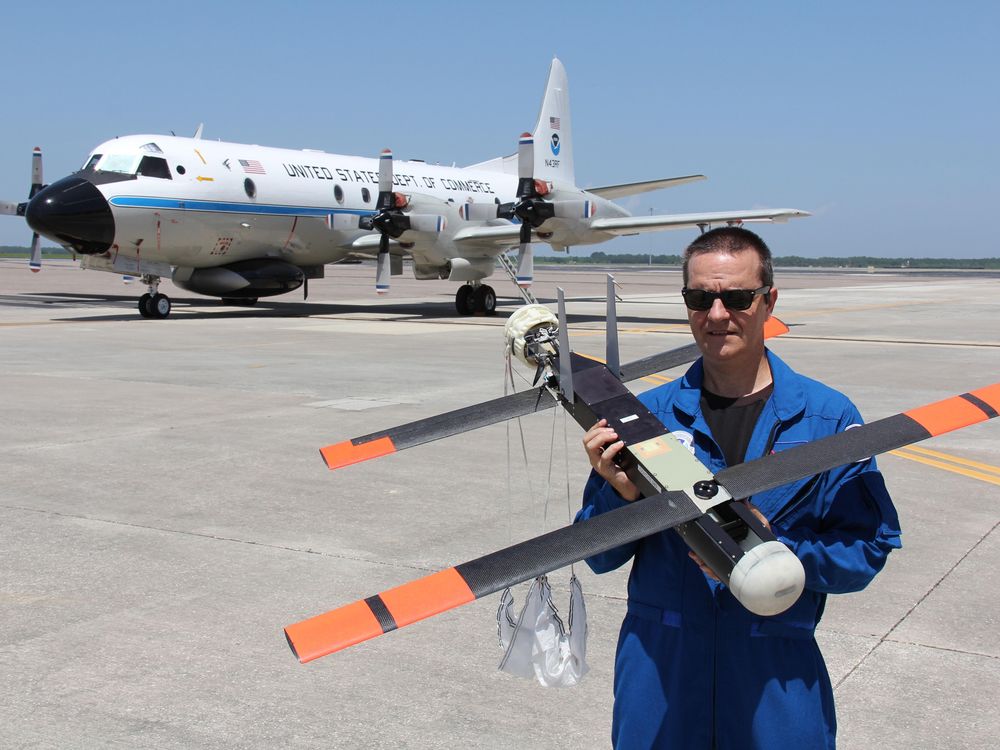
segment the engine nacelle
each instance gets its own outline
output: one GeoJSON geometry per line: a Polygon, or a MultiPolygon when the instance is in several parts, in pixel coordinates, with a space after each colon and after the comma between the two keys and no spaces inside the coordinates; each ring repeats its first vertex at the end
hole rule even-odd
{"type": "Polygon", "coordinates": [[[204,295],[237,299],[252,299],[283,294],[298,289],[303,283],[305,275],[299,267],[280,259],[261,258],[235,262],[224,266],[208,268],[177,267],[172,274],[172,282],[182,289],[204,295]]]}
{"type": "Polygon", "coordinates": [[[448,260],[449,271],[448,278],[453,281],[477,281],[491,276],[494,270],[495,258],[476,258],[470,259],[457,257],[448,260]]]}

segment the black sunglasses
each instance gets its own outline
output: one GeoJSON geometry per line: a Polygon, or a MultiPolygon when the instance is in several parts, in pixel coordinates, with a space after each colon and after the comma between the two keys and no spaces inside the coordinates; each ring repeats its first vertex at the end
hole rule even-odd
{"type": "Polygon", "coordinates": [[[710,310],[716,299],[720,299],[725,307],[730,310],[741,311],[747,310],[752,304],[755,296],[768,294],[772,286],[763,286],[755,290],[743,289],[735,289],[715,292],[699,289],[683,288],[681,293],[688,308],[695,311],[705,311],[710,310]]]}

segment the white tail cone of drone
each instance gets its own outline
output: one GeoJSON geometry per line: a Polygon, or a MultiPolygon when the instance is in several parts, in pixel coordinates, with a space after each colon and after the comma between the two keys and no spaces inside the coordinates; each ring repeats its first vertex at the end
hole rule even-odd
{"type": "Polygon", "coordinates": [[[777,541],[767,541],[746,551],[734,568],[730,577],[729,587],[735,598],[747,609],[757,615],[770,616],[784,612],[796,602],[804,589],[805,575],[801,562],[787,546],[777,541]]]}

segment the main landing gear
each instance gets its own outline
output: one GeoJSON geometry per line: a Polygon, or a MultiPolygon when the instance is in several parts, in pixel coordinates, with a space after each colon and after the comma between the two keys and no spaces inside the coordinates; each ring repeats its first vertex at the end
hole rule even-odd
{"type": "Polygon", "coordinates": [[[148,285],[148,292],[139,297],[138,308],[142,317],[150,319],[166,319],[171,311],[171,302],[168,296],[158,292],[160,277],[149,275],[142,275],[142,281],[148,285]]]}
{"type": "Polygon", "coordinates": [[[456,308],[460,315],[471,315],[479,313],[491,316],[496,314],[497,300],[495,290],[488,285],[480,284],[474,286],[470,284],[465,284],[458,289],[455,300],[456,308]]]}

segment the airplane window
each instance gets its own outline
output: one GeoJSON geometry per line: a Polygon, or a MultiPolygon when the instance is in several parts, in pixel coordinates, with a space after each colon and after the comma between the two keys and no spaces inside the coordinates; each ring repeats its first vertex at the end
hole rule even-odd
{"type": "Polygon", "coordinates": [[[136,174],[140,159],[139,155],[131,154],[108,154],[101,159],[98,166],[98,171],[128,174],[136,174]]]}
{"type": "Polygon", "coordinates": [[[370,192],[367,187],[363,187],[361,191],[363,201],[366,203],[370,202],[370,192]]]}
{"type": "Polygon", "coordinates": [[[179,164],[176,168],[177,173],[181,175],[184,175],[186,171],[184,167],[180,165],[179,164]]]}
{"type": "Polygon", "coordinates": [[[84,166],[82,171],[95,171],[97,163],[99,162],[102,157],[102,154],[93,154],[89,159],[84,166]]]}
{"type": "Polygon", "coordinates": [[[151,153],[162,154],[162,150],[154,143],[150,142],[140,147],[140,150],[151,153]]]}
{"type": "Polygon", "coordinates": [[[143,156],[139,164],[138,173],[144,176],[166,179],[171,179],[169,168],[165,159],[160,157],[143,156]]]}
{"type": "Polygon", "coordinates": [[[249,198],[255,198],[256,194],[256,188],[255,184],[252,179],[246,178],[244,182],[244,187],[246,193],[249,198]]]}
{"type": "Polygon", "coordinates": [[[343,204],[344,200],[344,193],[342,188],[339,184],[334,187],[334,194],[335,198],[339,204],[343,204]]]}

